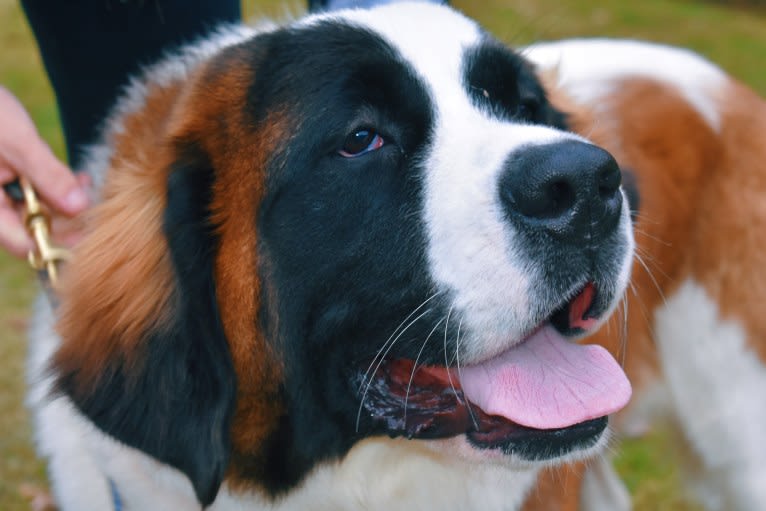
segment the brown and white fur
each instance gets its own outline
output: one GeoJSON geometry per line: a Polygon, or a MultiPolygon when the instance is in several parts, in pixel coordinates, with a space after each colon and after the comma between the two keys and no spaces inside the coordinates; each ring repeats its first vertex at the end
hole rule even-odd
{"type": "MultiPolygon", "coordinates": [[[[761,197],[766,188],[765,102],[710,63],[686,51],[637,42],[601,40],[540,44],[522,52],[536,65],[551,103],[566,115],[570,133],[548,119],[520,119],[465,92],[462,51],[486,37],[475,24],[447,9],[411,4],[370,11],[348,11],[298,22],[287,31],[296,37],[326,22],[359,26],[392,45],[424,86],[434,114],[426,152],[417,146],[414,167],[428,172],[414,181],[425,187],[423,202],[396,218],[407,224],[394,245],[375,237],[368,245],[392,255],[425,232],[424,252],[415,254],[434,289],[452,293],[440,319],[461,315],[428,363],[446,355],[448,342],[465,364],[478,364],[521,342],[541,319],[532,304],[551,314],[555,300],[570,300],[583,281],[564,291],[539,275],[549,262],[516,250],[522,235],[507,224],[495,197],[496,183],[509,155],[558,143],[595,144],[608,150],[633,177],[640,198],[634,223],[638,253],[627,298],[626,368],[638,392],[632,408],[617,422],[623,435],[643,427],[645,403],[660,395],[701,463],[700,497],[709,509],[755,510],[766,507],[765,460],[766,331],[763,236],[766,213],[761,197]],[[534,293],[539,285],[558,296],[544,299],[534,293]]],[[[628,496],[604,459],[586,466],[575,485],[552,476],[533,488],[539,470],[552,464],[575,461],[604,447],[606,436],[540,463],[474,447],[461,436],[429,440],[373,430],[346,448],[310,461],[304,473],[274,489],[261,468],[280,456],[264,448],[280,433],[280,418],[302,411],[282,387],[298,370],[283,360],[285,328],[292,318],[283,314],[275,248],[267,242],[270,226],[255,213],[291,170],[277,165],[269,177],[258,172],[273,163],[275,153],[288,162],[309,125],[332,128],[332,115],[346,103],[334,104],[315,119],[291,109],[304,98],[290,97],[262,112],[254,128],[245,108],[263,69],[250,67],[262,54],[241,51],[255,35],[282,34],[277,27],[259,31],[235,27],[166,60],[133,84],[112,117],[102,145],[93,149],[88,170],[103,184],[89,234],[65,278],[56,334],[52,312],[43,301],[32,330],[31,397],[41,454],[48,458],[56,495],[63,509],[104,509],[113,504],[112,481],[127,509],[199,509],[209,490],[187,463],[162,462],[147,454],[143,437],[125,434],[139,449],[113,439],[125,432],[93,425],[104,418],[89,403],[121,364],[140,375],[156,361],[147,355],[147,332],[156,335],[179,318],[177,266],[161,223],[168,201],[169,177],[181,166],[211,166],[216,172],[208,197],[217,243],[212,267],[216,301],[236,383],[227,456],[217,460],[221,485],[208,509],[328,509],[519,509],[529,492],[541,501],[558,497],[588,511],[628,509],[628,496]]],[[[628,279],[632,244],[626,207],[621,207],[612,240],[601,248],[613,254],[609,259],[603,314],[612,311],[628,279]]],[[[328,244],[307,247],[320,262],[326,251],[341,261],[354,244],[333,247],[331,243],[358,231],[338,229],[316,239],[328,244]]],[[[617,318],[591,338],[619,353],[622,325],[617,318]]],[[[384,316],[392,290],[364,288],[382,303],[374,312],[384,316]]],[[[340,192],[333,200],[309,204],[307,213],[352,201],[340,192]]],[[[340,214],[335,225],[346,227],[358,218],[340,214]]],[[[503,92],[478,87],[489,102],[503,92]]],[[[300,83],[308,71],[296,68],[289,76],[300,83]]],[[[380,280],[391,268],[367,267],[380,280]]],[[[369,277],[345,259],[359,281],[369,277]]],[[[374,349],[398,328],[404,312],[374,349]]],[[[423,336],[426,342],[436,327],[428,323],[423,336]]],[[[304,227],[295,221],[282,226],[287,231],[304,227]]],[[[337,294],[331,279],[321,284],[337,294]]],[[[338,318],[329,313],[323,328],[338,318]]]]}
{"type": "MultiPolygon", "coordinates": [[[[692,456],[686,471],[695,495],[710,510],[745,510],[766,509],[766,316],[762,311],[766,300],[766,137],[766,102],[706,59],[686,50],[635,41],[572,40],[534,45],[525,52],[545,78],[554,103],[571,114],[574,129],[609,150],[634,176],[640,199],[635,212],[636,259],[627,300],[626,368],[635,389],[633,403],[617,422],[622,435],[640,434],[659,414],[676,425],[692,456]]],[[[587,467],[582,485],[556,502],[551,491],[534,492],[529,509],[629,510],[629,497],[607,461],[603,460],[587,467]]],[[[600,342],[613,344],[621,327],[617,321],[594,337],[600,342]]],[[[549,474],[544,488],[561,488],[556,482],[559,475],[549,474]]]]}

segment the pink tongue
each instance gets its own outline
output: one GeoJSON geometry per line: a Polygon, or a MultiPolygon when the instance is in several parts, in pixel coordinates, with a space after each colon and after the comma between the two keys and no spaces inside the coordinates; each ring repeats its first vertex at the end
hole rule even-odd
{"type": "Polygon", "coordinates": [[[499,415],[517,424],[538,429],[558,429],[616,412],[627,404],[632,392],[630,384],[620,366],[603,347],[592,345],[579,345],[564,339],[552,326],[545,326],[537,331],[522,343],[483,364],[461,368],[460,379],[465,396],[489,415],[499,415]]]}

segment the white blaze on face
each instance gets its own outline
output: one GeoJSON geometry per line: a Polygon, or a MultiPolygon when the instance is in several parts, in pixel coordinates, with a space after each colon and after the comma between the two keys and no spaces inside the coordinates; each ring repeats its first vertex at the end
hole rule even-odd
{"type": "Polygon", "coordinates": [[[457,310],[465,312],[466,331],[481,334],[482,345],[480,350],[472,350],[473,345],[464,346],[469,356],[481,357],[508,349],[509,341],[520,339],[536,326],[535,282],[541,270],[536,263],[518,251],[517,233],[508,220],[499,199],[498,182],[505,162],[513,150],[528,144],[545,144],[564,139],[566,135],[547,128],[513,125],[490,120],[473,111],[450,112],[440,117],[433,151],[428,168],[434,170],[426,176],[426,216],[430,237],[430,258],[434,277],[454,291],[454,304],[457,310]],[[464,126],[473,126],[470,132],[464,126]]]}
{"type": "Polygon", "coordinates": [[[359,10],[343,13],[343,17],[372,28],[393,45],[410,64],[429,90],[435,114],[432,148],[424,164],[425,217],[429,238],[429,258],[433,278],[443,287],[451,291],[455,314],[450,321],[462,320],[460,330],[470,337],[481,335],[481,343],[469,342],[461,346],[466,363],[485,358],[508,348],[510,342],[519,340],[534,327],[535,305],[531,287],[540,269],[514,249],[516,233],[506,218],[498,196],[498,181],[505,162],[513,151],[523,146],[553,143],[568,139],[583,140],[576,136],[546,127],[514,124],[493,118],[473,105],[464,85],[464,53],[480,43],[484,36],[476,23],[445,7],[413,3],[370,11],[359,10]]]}

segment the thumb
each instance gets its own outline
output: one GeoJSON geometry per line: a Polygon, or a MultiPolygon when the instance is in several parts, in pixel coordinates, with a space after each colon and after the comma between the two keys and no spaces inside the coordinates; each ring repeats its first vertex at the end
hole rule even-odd
{"type": "Polygon", "coordinates": [[[40,137],[30,117],[15,97],[5,89],[0,86],[0,111],[2,118],[0,125],[0,164],[3,164],[18,176],[26,177],[40,194],[44,201],[54,209],[68,215],[74,215],[88,206],[87,196],[70,170],[56,158],[49,147],[40,137]]]}

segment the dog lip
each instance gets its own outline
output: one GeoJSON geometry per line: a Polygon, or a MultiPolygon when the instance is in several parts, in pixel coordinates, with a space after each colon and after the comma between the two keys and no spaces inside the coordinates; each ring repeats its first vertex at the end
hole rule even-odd
{"type": "Polygon", "coordinates": [[[525,459],[532,461],[539,461],[553,458],[568,453],[575,449],[582,449],[593,446],[605,429],[608,423],[608,418],[605,416],[584,421],[564,428],[542,430],[517,425],[507,421],[498,428],[489,432],[476,431],[467,433],[466,436],[471,444],[482,449],[500,449],[506,453],[514,453],[525,459]],[[535,449],[532,444],[545,446],[535,449]]]}
{"type": "Polygon", "coordinates": [[[550,324],[562,335],[573,337],[582,335],[595,329],[605,311],[598,287],[594,282],[589,281],[583,285],[579,286],[569,299],[553,311],[549,318],[550,324]]]}

